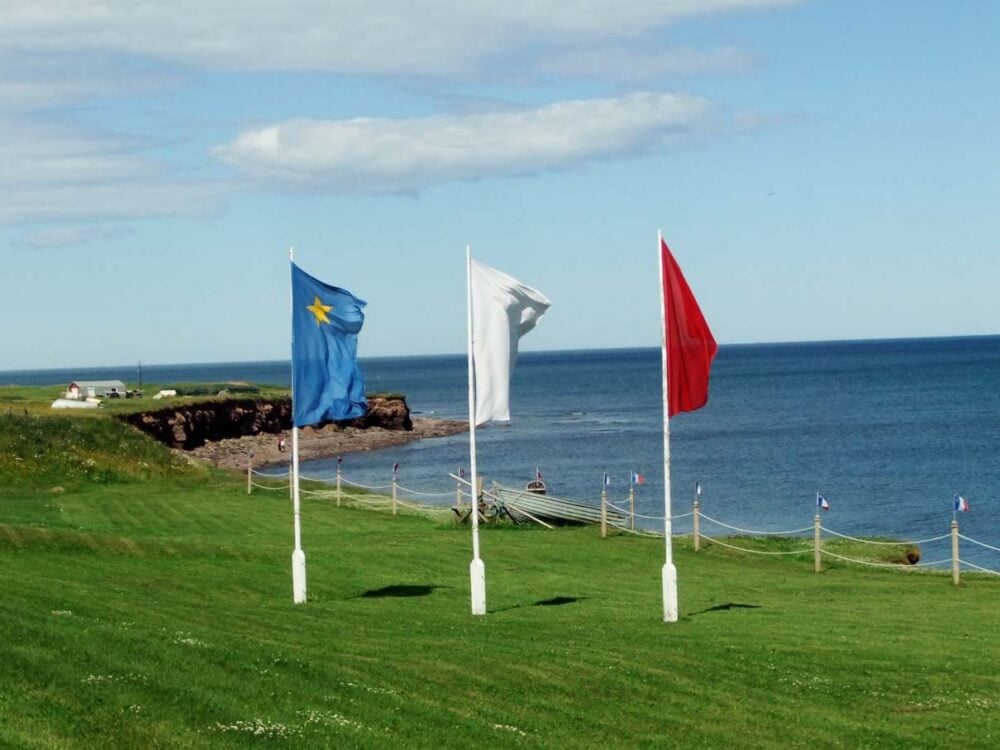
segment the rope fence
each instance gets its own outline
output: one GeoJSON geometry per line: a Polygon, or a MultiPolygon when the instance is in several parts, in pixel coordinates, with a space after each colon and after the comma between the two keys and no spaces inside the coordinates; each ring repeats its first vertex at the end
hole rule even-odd
{"type": "MultiPolygon", "coordinates": [[[[950,533],[917,540],[866,539],[846,534],[821,524],[818,513],[811,526],[784,530],[744,528],[702,513],[699,500],[694,500],[692,511],[670,515],[670,521],[692,518],[692,539],[694,551],[700,552],[702,541],[744,554],[777,557],[813,554],[815,572],[821,572],[823,557],[849,564],[894,570],[941,569],[950,564],[953,583],[959,586],[961,569],[992,575],[1000,575],[999,571],[959,558],[959,540],[999,554],[1000,548],[959,533],[957,519],[953,519],[950,533]],[[812,544],[791,550],[760,550],[734,543],[736,537],[724,539],[701,531],[702,521],[747,537],[777,537],[806,541],[808,532],[813,532],[812,544]],[[905,560],[896,562],[874,559],[864,559],[835,551],[823,545],[823,534],[849,543],[884,548],[899,548],[905,560]],[[951,539],[951,556],[927,562],[919,561],[918,545],[934,544],[951,539]]],[[[474,494],[478,499],[481,517],[487,518],[507,516],[517,522],[517,516],[524,517],[552,529],[549,522],[517,506],[513,500],[506,501],[480,486],[475,494],[463,476],[451,475],[456,481],[454,491],[419,490],[399,484],[394,467],[390,484],[368,485],[345,478],[338,464],[336,479],[300,475],[300,479],[323,487],[299,487],[302,495],[367,509],[390,509],[394,516],[401,510],[441,517],[452,511],[455,522],[465,521],[472,512],[474,494]],[[436,499],[453,498],[450,504],[421,502],[424,498],[436,499]],[[388,489],[390,495],[378,494],[388,489]]],[[[639,537],[662,538],[666,517],[635,512],[634,492],[630,491],[627,505],[608,500],[606,490],[601,493],[600,518],[601,536],[606,537],[608,528],[639,537]],[[650,523],[655,528],[644,528],[635,524],[637,520],[650,523]]],[[[291,474],[284,476],[258,471],[251,466],[247,468],[247,494],[255,490],[292,492],[291,474]],[[268,483],[254,481],[254,477],[263,477],[268,483]]],[[[560,522],[549,517],[551,523],[560,522]]]]}

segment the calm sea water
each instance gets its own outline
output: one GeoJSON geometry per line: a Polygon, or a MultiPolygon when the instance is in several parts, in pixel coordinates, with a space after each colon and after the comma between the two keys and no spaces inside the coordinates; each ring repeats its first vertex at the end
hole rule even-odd
{"type": "MultiPolygon", "coordinates": [[[[815,492],[822,492],[832,507],[823,519],[826,526],[850,535],[888,535],[920,539],[948,533],[956,491],[968,499],[973,510],[960,516],[963,534],[1000,548],[1000,337],[730,346],[721,347],[713,371],[709,405],[671,420],[673,512],[688,512],[696,481],[703,485],[703,512],[736,526],[774,531],[808,527],[815,511],[815,492]]],[[[621,501],[627,497],[629,471],[642,472],[648,483],[637,487],[637,512],[662,516],[662,424],[659,352],[656,348],[521,354],[512,386],[512,423],[478,432],[479,470],[488,480],[521,487],[540,468],[552,494],[597,502],[604,472],[611,476],[610,498],[621,501]]],[[[465,356],[363,359],[368,390],[402,390],[415,413],[462,419],[467,417],[465,356]]],[[[468,435],[457,435],[374,452],[345,455],[344,477],[369,485],[388,484],[393,462],[400,462],[400,484],[424,492],[445,492],[455,485],[446,475],[468,465],[468,435]]],[[[145,382],[244,380],[288,385],[287,361],[142,367],[145,382]]],[[[0,373],[0,382],[63,383],[75,379],[138,379],[135,367],[90,370],[0,373]]],[[[1000,554],[964,543],[962,558],[1000,571],[1000,554]]],[[[304,462],[301,472],[309,476],[334,476],[336,460],[304,462]]],[[[949,557],[947,542],[924,545],[924,561],[949,557]]],[[[678,533],[690,530],[686,519],[674,524],[678,533]]]]}

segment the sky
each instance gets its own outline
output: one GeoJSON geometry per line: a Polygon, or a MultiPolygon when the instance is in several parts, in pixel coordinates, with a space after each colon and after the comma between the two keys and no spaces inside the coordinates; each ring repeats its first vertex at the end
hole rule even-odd
{"type": "Polygon", "coordinates": [[[283,359],[289,357],[289,247],[305,271],[368,301],[359,350],[362,357],[463,352],[466,344],[465,251],[542,291],[554,303],[521,351],[659,345],[656,231],[662,230],[720,343],[1000,334],[1000,135],[1000,4],[983,0],[952,3],[929,0],[547,0],[381,0],[180,0],[138,4],[130,0],[9,0],[0,5],[0,370],[283,359]]]}

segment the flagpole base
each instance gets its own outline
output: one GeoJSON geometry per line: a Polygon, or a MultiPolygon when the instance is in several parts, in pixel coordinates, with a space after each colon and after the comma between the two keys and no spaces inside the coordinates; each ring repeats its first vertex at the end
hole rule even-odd
{"type": "Polygon", "coordinates": [[[678,608],[677,575],[675,566],[671,563],[666,563],[662,569],[663,605],[663,616],[664,622],[678,622],[678,608]]]}
{"type": "Polygon", "coordinates": [[[305,557],[304,553],[300,548],[292,552],[293,601],[295,604],[306,603],[306,578],[305,557]]]}
{"type": "Polygon", "coordinates": [[[471,610],[473,615],[486,615],[486,607],[485,568],[482,559],[473,559],[470,565],[471,597],[471,610]]]}

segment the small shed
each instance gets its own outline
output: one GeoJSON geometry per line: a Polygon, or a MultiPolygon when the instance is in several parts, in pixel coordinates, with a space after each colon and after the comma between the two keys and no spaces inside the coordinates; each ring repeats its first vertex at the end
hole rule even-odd
{"type": "Polygon", "coordinates": [[[79,399],[109,397],[113,398],[117,397],[126,398],[126,386],[121,380],[107,380],[105,381],[74,381],[68,385],[65,396],[69,399],[79,399]]]}

